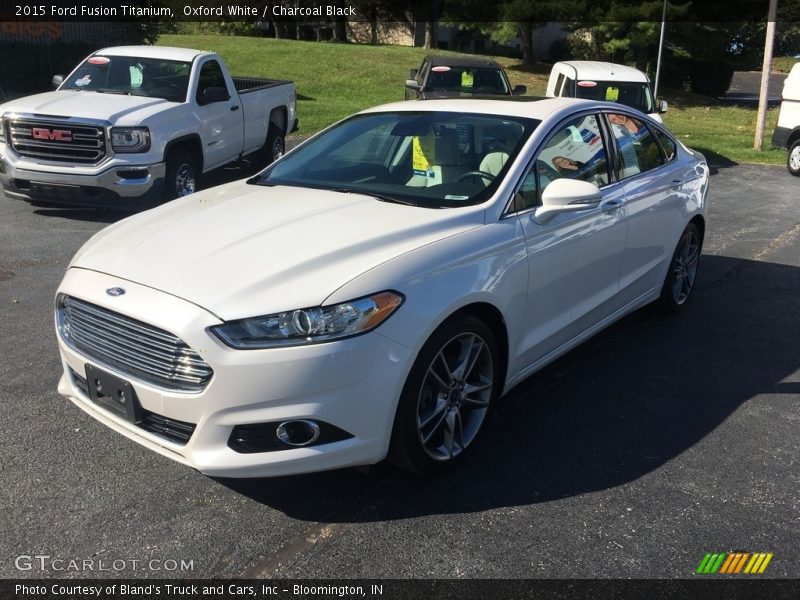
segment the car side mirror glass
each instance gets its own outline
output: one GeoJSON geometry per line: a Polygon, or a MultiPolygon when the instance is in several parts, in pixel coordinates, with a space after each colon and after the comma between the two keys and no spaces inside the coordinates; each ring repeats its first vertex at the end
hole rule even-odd
{"type": "Polygon", "coordinates": [[[667,101],[663,100],[661,100],[659,104],[659,110],[658,112],[662,114],[667,112],[668,110],[668,105],[667,101]]]}
{"type": "Polygon", "coordinates": [[[598,187],[590,182],[565,178],[561,178],[553,181],[545,187],[542,196],[542,206],[538,207],[532,216],[533,220],[540,224],[546,224],[561,213],[588,210],[599,206],[601,199],[601,193],[598,187]]]}
{"type": "Polygon", "coordinates": [[[54,89],[56,89],[62,84],[64,79],[63,75],[54,75],[52,78],[51,82],[54,89]]]}
{"type": "Polygon", "coordinates": [[[527,87],[524,85],[518,85],[513,88],[512,95],[518,96],[519,95],[525,95],[527,92],[527,87]]]}
{"type": "Polygon", "coordinates": [[[222,87],[207,87],[201,92],[199,104],[204,105],[219,102],[223,102],[229,100],[230,98],[226,88],[222,87]]]}
{"type": "Polygon", "coordinates": [[[415,79],[407,79],[404,86],[410,89],[419,90],[421,86],[419,85],[415,79]]]}

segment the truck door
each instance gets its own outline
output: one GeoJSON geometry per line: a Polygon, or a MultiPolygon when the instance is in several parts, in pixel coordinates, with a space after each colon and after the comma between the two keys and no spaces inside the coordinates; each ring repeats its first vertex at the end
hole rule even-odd
{"type": "Polygon", "coordinates": [[[203,143],[204,155],[204,170],[209,170],[227,163],[237,158],[242,152],[244,139],[243,132],[243,114],[238,93],[226,79],[221,66],[216,58],[210,58],[201,64],[199,73],[195,98],[197,106],[197,114],[201,123],[200,134],[203,143]]]}

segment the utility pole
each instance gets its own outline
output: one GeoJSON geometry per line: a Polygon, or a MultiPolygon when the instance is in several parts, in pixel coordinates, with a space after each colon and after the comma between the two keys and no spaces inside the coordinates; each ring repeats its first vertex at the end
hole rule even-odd
{"type": "Polygon", "coordinates": [[[768,88],[773,52],[773,46],[775,31],[775,25],[777,6],[777,0],[770,0],[768,14],[766,33],[766,37],[759,98],[759,102],[755,136],[754,147],[755,151],[761,151],[762,147],[765,127],[768,96],[768,88]]]}
{"type": "Polygon", "coordinates": [[[667,4],[667,0],[664,0],[663,5],[661,28],[656,70],[654,90],[654,99],[658,100],[658,94],[663,47],[665,34],[665,27],[667,4]]]}

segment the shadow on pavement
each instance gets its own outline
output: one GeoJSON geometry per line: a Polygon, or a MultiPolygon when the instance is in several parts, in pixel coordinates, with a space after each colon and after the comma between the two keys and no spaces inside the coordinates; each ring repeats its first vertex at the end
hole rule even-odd
{"type": "Polygon", "coordinates": [[[681,316],[665,317],[652,306],[638,310],[516,387],[502,402],[477,449],[455,472],[437,479],[418,479],[391,467],[379,466],[370,477],[354,469],[310,475],[259,480],[219,480],[224,486],[297,519],[327,522],[370,522],[440,514],[474,512],[550,501],[624,485],[656,470],[709,435],[741,405],[760,393],[798,393],[799,384],[781,382],[800,367],[792,329],[800,333],[800,312],[796,290],[800,288],[800,268],[717,256],[704,256],[693,300],[681,316]],[[771,356],[768,361],[753,358],[771,356]]]}

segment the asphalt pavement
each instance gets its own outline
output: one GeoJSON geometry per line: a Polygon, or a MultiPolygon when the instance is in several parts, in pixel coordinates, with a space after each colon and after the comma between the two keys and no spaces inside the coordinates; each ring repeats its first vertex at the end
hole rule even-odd
{"type": "Polygon", "coordinates": [[[121,215],[90,210],[38,208],[0,196],[0,529],[0,577],[82,577],[94,574],[145,577],[533,577],[691,578],[706,551],[774,552],[765,576],[800,578],[800,350],[800,181],[780,167],[738,165],[719,169],[712,178],[709,228],[695,294],[683,315],[668,319],[649,306],[622,320],[520,385],[504,399],[476,452],[454,473],[435,479],[417,479],[389,467],[260,480],[213,480],[156,454],[103,427],[55,392],[61,371],[53,325],[53,295],[71,256],[90,235],[121,215]],[[124,567],[101,573],[69,569],[70,560],[84,561],[124,567]],[[28,571],[23,556],[48,555],[28,571]],[[191,562],[191,570],[169,570],[171,560],[191,562]]]}

